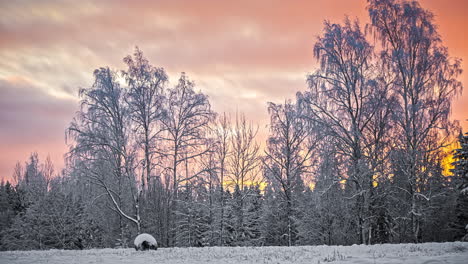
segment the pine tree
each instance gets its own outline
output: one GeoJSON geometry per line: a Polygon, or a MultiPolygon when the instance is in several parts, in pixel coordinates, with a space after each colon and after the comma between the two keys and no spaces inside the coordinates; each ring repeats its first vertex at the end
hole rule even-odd
{"type": "Polygon", "coordinates": [[[11,185],[8,181],[5,183],[1,182],[0,187],[0,249],[1,247],[1,243],[8,230],[11,226],[15,218],[19,213],[23,211],[23,209],[20,202],[19,195],[15,188],[11,186],[11,185]]]}
{"type": "Polygon", "coordinates": [[[456,149],[454,155],[455,162],[452,162],[455,168],[451,171],[454,173],[454,179],[457,184],[458,192],[455,211],[456,216],[456,220],[453,224],[453,227],[456,231],[456,238],[459,239],[468,240],[467,228],[468,226],[468,133],[465,133],[465,135],[460,134],[459,139],[460,148],[456,149]]]}
{"type": "Polygon", "coordinates": [[[2,249],[11,250],[21,250],[50,249],[54,248],[61,249],[81,249],[85,248],[98,247],[94,242],[98,240],[96,234],[97,232],[95,224],[88,220],[85,214],[84,207],[80,200],[74,200],[71,194],[66,194],[60,190],[62,183],[59,183],[60,179],[56,178],[52,187],[43,198],[30,206],[25,212],[18,215],[14,220],[12,225],[3,233],[2,240],[2,249]]]}
{"type": "Polygon", "coordinates": [[[278,199],[271,185],[268,185],[265,191],[264,197],[264,201],[262,223],[261,229],[262,237],[262,245],[269,246],[279,246],[280,244],[281,231],[279,227],[281,220],[279,216],[279,212],[278,199]]]}
{"type": "Polygon", "coordinates": [[[246,234],[246,245],[251,246],[257,246],[261,245],[261,235],[262,201],[262,195],[260,189],[258,185],[250,187],[249,196],[247,199],[246,213],[245,214],[246,222],[244,230],[246,234]]]}

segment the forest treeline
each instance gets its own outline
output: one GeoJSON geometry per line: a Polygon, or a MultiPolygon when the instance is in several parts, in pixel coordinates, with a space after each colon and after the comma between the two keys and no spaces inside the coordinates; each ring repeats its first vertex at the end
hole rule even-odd
{"type": "Polygon", "coordinates": [[[369,0],[367,7],[371,23],[364,26],[347,18],[341,23],[324,22],[323,31],[312,48],[319,65],[307,78],[308,90],[296,94],[295,99],[266,105],[270,116],[269,134],[264,148],[260,147],[257,137],[258,127],[240,113],[230,115],[212,111],[208,97],[183,72],[175,84],[170,84],[165,70],[150,63],[139,49],[123,59],[126,69],[119,71],[104,67],[95,70],[93,86],[79,90],[80,106],[66,132],[66,141],[69,147],[64,171],[57,173],[48,157],[42,164],[34,153],[25,164],[18,163],[11,181],[0,185],[0,247],[4,250],[66,248],[128,247],[137,233],[152,233],[163,247],[207,246],[332,245],[443,241],[459,240],[465,236],[468,222],[468,135],[462,136],[458,123],[450,121],[451,103],[462,91],[462,85],[457,79],[461,73],[460,59],[451,58],[438,33],[433,14],[414,1],[390,0],[369,0]],[[454,170],[448,171],[447,157],[454,154],[454,170]],[[457,151],[449,151],[458,142],[457,151]]]}

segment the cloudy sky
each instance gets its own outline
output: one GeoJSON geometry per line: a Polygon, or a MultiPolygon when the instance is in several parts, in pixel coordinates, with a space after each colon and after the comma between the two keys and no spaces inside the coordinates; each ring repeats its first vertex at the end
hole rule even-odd
{"type": "MultiPolygon", "coordinates": [[[[0,178],[9,178],[17,161],[24,162],[32,151],[37,151],[43,160],[49,153],[57,168],[63,167],[63,156],[67,149],[64,139],[65,130],[78,108],[77,90],[81,87],[89,87],[92,83],[92,72],[96,67],[107,66],[116,69],[124,69],[122,58],[133,51],[136,44],[153,64],[165,68],[174,84],[182,70],[186,72],[202,91],[209,95],[214,110],[231,112],[240,111],[259,124],[262,134],[266,134],[268,121],[266,101],[281,102],[286,98],[293,98],[296,91],[304,90],[306,74],[314,70],[316,63],[312,53],[312,48],[317,36],[321,33],[323,21],[341,22],[345,15],[356,17],[363,23],[368,23],[365,0],[327,0],[281,1],[277,0],[207,1],[89,1],[20,0],[0,2],[0,178]]],[[[421,4],[435,13],[440,32],[452,56],[468,61],[468,1],[460,0],[443,1],[437,0],[420,0],[421,4]]],[[[466,92],[454,103],[453,118],[460,120],[468,119],[468,96],[466,92]]],[[[464,73],[461,78],[464,84],[468,84],[468,74],[464,73]]],[[[468,121],[461,124],[468,130],[468,121]]]]}

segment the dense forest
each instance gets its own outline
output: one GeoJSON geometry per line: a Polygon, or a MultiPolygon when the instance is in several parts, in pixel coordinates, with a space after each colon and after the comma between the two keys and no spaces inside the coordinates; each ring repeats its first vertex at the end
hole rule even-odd
{"type": "Polygon", "coordinates": [[[451,103],[463,90],[458,78],[462,71],[460,59],[451,58],[439,35],[433,14],[414,1],[394,0],[368,0],[369,26],[347,18],[341,23],[324,22],[323,30],[312,48],[318,65],[306,78],[307,89],[292,96],[293,100],[265,104],[270,117],[268,138],[265,143],[258,141],[258,126],[241,113],[217,113],[211,108],[209,99],[184,72],[172,85],[164,68],[152,65],[138,48],[123,59],[124,70],[116,70],[105,67],[94,70],[94,84],[79,91],[80,105],[65,134],[69,151],[66,155],[66,169],[57,172],[48,157],[42,162],[34,152],[25,163],[18,163],[10,180],[0,184],[0,246],[1,250],[60,249],[78,249],[108,247],[128,247],[137,234],[145,232],[154,235],[161,247],[216,246],[337,245],[443,241],[461,240],[467,234],[468,214],[468,134],[463,135],[457,122],[450,121],[451,103]]]}

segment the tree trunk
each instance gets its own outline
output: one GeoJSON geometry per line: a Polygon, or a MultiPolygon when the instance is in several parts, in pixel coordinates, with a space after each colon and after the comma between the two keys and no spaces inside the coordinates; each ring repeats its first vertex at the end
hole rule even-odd
{"type": "Polygon", "coordinates": [[[220,199],[221,206],[220,225],[220,246],[224,246],[224,160],[221,161],[220,184],[220,188],[221,192],[220,199]]]}

